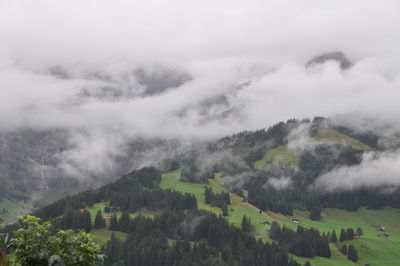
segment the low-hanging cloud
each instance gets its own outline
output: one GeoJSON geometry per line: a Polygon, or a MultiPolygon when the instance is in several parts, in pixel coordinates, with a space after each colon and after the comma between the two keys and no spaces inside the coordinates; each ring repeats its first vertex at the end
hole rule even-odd
{"type": "Polygon", "coordinates": [[[400,96],[400,34],[399,2],[394,0],[374,1],[357,0],[326,2],[311,0],[295,2],[287,0],[281,1],[185,1],[181,0],[117,1],[39,0],[34,2],[25,0],[5,0],[0,2],[0,130],[10,132],[24,128],[40,131],[63,130],[70,132],[71,149],[62,155],[63,169],[69,173],[98,170],[97,165],[76,165],[76,158],[92,158],[106,167],[114,158],[128,153],[124,150],[126,142],[138,137],[174,139],[213,139],[242,130],[261,128],[285,119],[344,114],[361,114],[376,120],[384,120],[396,128],[400,126],[398,100],[400,96]],[[311,69],[305,67],[306,62],[320,53],[342,50],[354,64],[352,68],[342,71],[337,63],[331,61],[311,69]]]}
{"type": "Polygon", "coordinates": [[[292,186],[292,179],[289,177],[281,177],[279,178],[272,178],[268,179],[267,184],[273,187],[274,189],[279,190],[288,188],[292,186]]]}
{"type": "Polygon", "coordinates": [[[400,152],[395,153],[384,153],[379,155],[372,153],[365,154],[363,160],[360,165],[354,166],[345,166],[327,173],[319,177],[315,182],[314,187],[327,191],[342,190],[351,190],[363,187],[375,188],[382,187],[382,186],[391,188],[400,186],[400,152]]]}

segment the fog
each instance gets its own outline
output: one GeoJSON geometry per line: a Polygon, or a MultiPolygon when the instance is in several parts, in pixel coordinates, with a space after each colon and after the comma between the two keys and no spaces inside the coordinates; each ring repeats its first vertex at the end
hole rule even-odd
{"type": "Polygon", "coordinates": [[[264,128],[282,119],[320,116],[333,117],[362,126],[360,121],[369,121],[368,126],[384,123],[396,129],[400,128],[399,104],[400,88],[400,5],[399,1],[345,0],[331,2],[314,0],[294,1],[226,1],[191,1],[175,0],[167,1],[49,0],[2,0],[0,4],[0,131],[9,132],[27,128],[40,131],[65,130],[71,132],[69,141],[74,148],[63,154],[64,169],[70,174],[81,169],[78,164],[88,158],[102,164],[89,164],[88,170],[101,171],[105,168],[112,168],[112,158],[126,154],[123,147],[130,139],[139,137],[193,140],[207,140],[219,138],[242,130],[264,128]],[[343,71],[337,62],[331,61],[309,68],[304,65],[315,56],[331,51],[343,51],[355,66],[343,71]]]}
{"type": "Polygon", "coordinates": [[[315,185],[316,188],[327,191],[342,190],[351,190],[356,188],[365,187],[375,188],[385,186],[386,188],[386,192],[391,192],[393,188],[400,185],[400,157],[399,153],[388,153],[377,155],[370,153],[365,155],[361,164],[356,166],[347,166],[339,168],[321,176],[316,180],[315,185]]]}

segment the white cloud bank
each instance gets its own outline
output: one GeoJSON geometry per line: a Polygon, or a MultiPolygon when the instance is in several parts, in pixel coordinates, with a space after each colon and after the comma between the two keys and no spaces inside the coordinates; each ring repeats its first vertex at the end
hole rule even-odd
{"type": "MultiPolygon", "coordinates": [[[[120,136],[122,140],[135,136],[174,138],[216,138],[242,130],[261,128],[285,119],[342,114],[355,114],[372,117],[374,123],[385,121],[400,128],[399,104],[400,92],[400,1],[347,0],[329,1],[307,0],[300,1],[232,0],[213,1],[157,0],[136,1],[80,0],[1,0],[0,5],[0,131],[10,131],[25,127],[41,130],[62,129],[84,133],[71,139],[71,144],[83,142],[81,136],[91,137],[80,145],[77,150],[93,149],[93,157],[102,163],[119,154],[122,143],[113,139],[120,136]],[[146,88],[135,75],[140,68],[147,73],[156,73],[168,68],[189,78],[175,87],[152,95],[143,94],[146,88]],[[319,54],[337,50],[344,51],[355,64],[353,68],[342,72],[336,63],[330,62],[312,71],[303,67],[308,60],[319,54]],[[98,154],[106,154],[102,160],[98,154]]],[[[67,158],[78,157],[75,151],[70,151],[67,158]]]]}
{"type": "Polygon", "coordinates": [[[5,0],[0,2],[0,124],[2,129],[26,126],[37,128],[88,128],[113,126],[133,134],[173,136],[216,137],[243,129],[263,127],[281,119],[362,111],[371,114],[390,114],[398,111],[400,58],[399,46],[400,42],[400,4],[396,1],[337,1],[333,2],[309,1],[193,1],[78,1],[74,0],[60,1],[41,0],[37,1],[5,0]],[[144,90],[134,79],[128,76],[140,66],[148,70],[161,66],[172,67],[188,73],[192,79],[174,90],[169,90],[155,96],[118,99],[100,99],[92,97],[82,97],[82,93],[111,86],[125,93],[144,90]],[[342,50],[356,62],[355,67],[343,74],[335,63],[328,63],[316,73],[303,68],[306,61],[317,54],[333,50],[342,50]],[[229,116],[222,122],[207,119],[234,107],[235,115],[229,116]],[[225,102],[203,108],[204,101],[225,95],[225,102]],[[64,71],[69,78],[64,79],[48,74],[55,66],[64,71]],[[239,85],[249,81],[239,90],[239,85]]]}

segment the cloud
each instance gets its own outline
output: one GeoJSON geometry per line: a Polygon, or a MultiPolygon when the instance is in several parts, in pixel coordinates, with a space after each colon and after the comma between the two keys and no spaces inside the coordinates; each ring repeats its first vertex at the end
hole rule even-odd
{"type": "MultiPolygon", "coordinates": [[[[40,131],[63,130],[71,133],[69,141],[72,148],[63,155],[64,168],[71,172],[84,169],[84,164],[70,169],[72,158],[93,158],[104,166],[120,153],[125,154],[123,146],[133,138],[198,139],[214,139],[243,130],[263,128],[283,119],[340,115],[353,122],[369,117],[374,122],[385,121],[396,129],[400,127],[398,100],[400,96],[400,34],[399,1],[343,0],[331,2],[308,0],[295,2],[287,0],[279,1],[254,0],[191,1],[177,0],[166,1],[50,0],[2,0],[0,5],[0,130],[11,132],[24,128],[40,131]],[[303,67],[311,58],[322,53],[340,50],[344,52],[355,65],[343,72],[336,62],[328,62],[312,70],[303,67]]],[[[99,170],[96,165],[88,164],[87,170],[99,170]]]]}
{"type": "Polygon", "coordinates": [[[40,0],[33,3],[21,0],[3,1],[0,5],[0,57],[2,61],[0,72],[1,92],[0,123],[3,128],[29,125],[35,128],[48,127],[80,128],[107,127],[111,124],[142,135],[166,135],[176,137],[217,137],[243,129],[263,127],[281,119],[352,112],[362,109],[372,114],[397,111],[400,59],[398,50],[400,25],[396,10],[400,8],[396,1],[337,1],[330,3],[309,0],[296,3],[285,1],[221,1],[217,3],[211,1],[191,2],[176,0],[165,2],[152,0],[144,2],[121,1],[58,1],[40,0]],[[177,84],[176,89],[142,97],[146,87],[135,74],[141,68],[150,73],[165,68],[180,70],[191,78],[177,84]],[[356,62],[354,68],[343,73],[335,63],[327,63],[316,73],[311,73],[304,68],[304,63],[314,56],[330,50],[343,50],[356,62]],[[203,102],[223,95],[226,101],[204,107],[203,102]],[[221,121],[209,119],[231,110],[240,110],[221,121]],[[118,94],[123,97],[100,97],[118,94]],[[358,11],[362,3],[363,12],[358,11]]]}
{"type": "Polygon", "coordinates": [[[316,180],[314,185],[315,187],[326,191],[341,190],[351,190],[357,188],[364,187],[377,188],[375,187],[387,186],[391,187],[400,185],[400,153],[391,153],[377,154],[369,153],[365,154],[363,160],[360,165],[354,166],[346,166],[336,169],[321,176],[316,180]]]}
{"type": "Polygon", "coordinates": [[[275,189],[278,190],[285,189],[291,186],[292,186],[292,179],[289,177],[282,177],[278,178],[269,178],[267,182],[267,184],[271,186],[275,189]]]}

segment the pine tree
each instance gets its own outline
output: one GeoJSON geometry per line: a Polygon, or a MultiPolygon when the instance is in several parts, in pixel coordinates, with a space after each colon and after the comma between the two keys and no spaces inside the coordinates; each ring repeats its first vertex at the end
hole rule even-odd
{"type": "Polygon", "coordinates": [[[337,236],[335,231],[334,229],[330,236],[330,242],[335,243],[337,242],[337,236]]]}
{"type": "Polygon", "coordinates": [[[227,205],[231,204],[230,197],[230,196],[229,192],[226,192],[225,195],[225,200],[227,205]]]}
{"type": "Polygon", "coordinates": [[[343,255],[347,255],[348,254],[348,250],[346,245],[343,245],[339,250],[343,255]]]}
{"type": "Polygon", "coordinates": [[[212,191],[210,187],[209,189],[206,185],[205,190],[205,203],[207,204],[211,204],[212,202],[212,191]]]}
{"type": "Polygon", "coordinates": [[[281,236],[282,233],[281,228],[277,222],[275,221],[273,222],[272,222],[269,233],[270,238],[274,240],[280,240],[281,236]]]}
{"type": "Polygon", "coordinates": [[[246,217],[246,215],[244,215],[242,221],[241,226],[242,230],[246,232],[250,232],[251,230],[251,219],[246,217]]]}
{"type": "Polygon", "coordinates": [[[222,207],[222,212],[223,216],[229,216],[228,208],[226,204],[225,203],[222,207]]]}
{"type": "Polygon", "coordinates": [[[130,217],[128,212],[123,212],[119,220],[118,225],[118,230],[123,232],[127,232],[129,228],[130,221],[130,217]]]}
{"type": "Polygon", "coordinates": [[[346,240],[350,240],[354,239],[354,230],[352,228],[348,228],[346,231],[346,240]]]}
{"type": "Polygon", "coordinates": [[[357,262],[358,260],[358,254],[354,246],[355,245],[350,245],[348,249],[347,256],[348,259],[354,262],[357,262]]]}
{"type": "Polygon", "coordinates": [[[312,209],[310,213],[309,218],[312,220],[317,221],[321,219],[321,209],[320,207],[316,207],[312,209]]]}
{"type": "Polygon", "coordinates": [[[359,227],[356,229],[356,233],[359,238],[363,235],[363,231],[361,227],[359,227]]]}
{"type": "Polygon", "coordinates": [[[99,210],[96,215],[95,218],[94,227],[97,229],[105,228],[106,227],[106,223],[105,220],[102,215],[101,210],[99,210]]]}
{"type": "Polygon", "coordinates": [[[344,229],[341,229],[340,238],[339,236],[339,241],[342,242],[346,240],[347,240],[346,233],[344,229]]]}
{"type": "Polygon", "coordinates": [[[109,229],[109,230],[113,230],[113,231],[118,229],[118,219],[116,215],[117,214],[113,214],[110,220],[109,229]]]}
{"type": "Polygon", "coordinates": [[[89,211],[88,210],[84,210],[81,215],[82,221],[81,227],[87,232],[90,232],[92,228],[91,216],[89,211]]]}

